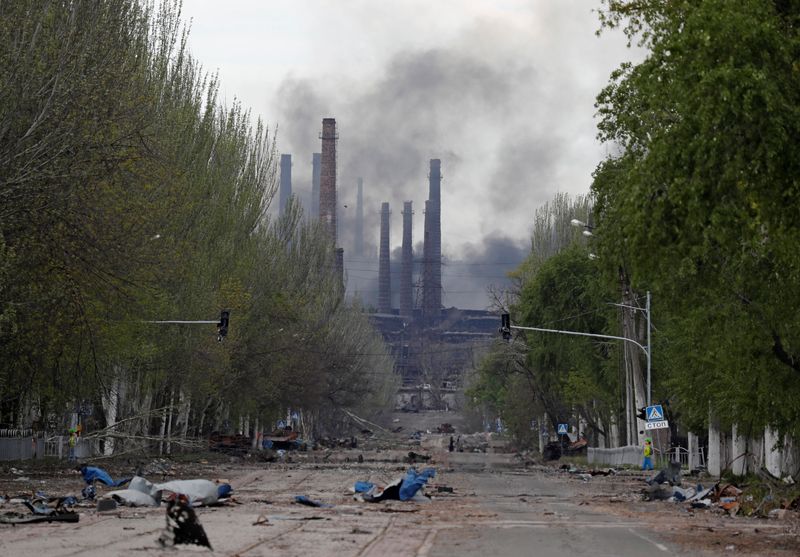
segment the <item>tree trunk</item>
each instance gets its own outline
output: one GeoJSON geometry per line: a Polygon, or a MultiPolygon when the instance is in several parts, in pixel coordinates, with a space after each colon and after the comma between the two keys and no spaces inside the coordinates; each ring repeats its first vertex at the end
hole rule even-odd
{"type": "Polygon", "coordinates": [[[171,453],[171,448],[172,430],[174,411],[174,399],[175,393],[173,388],[170,395],[170,401],[168,410],[167,431],[167,437],[166,452],[169,456],[171,453]]]}
{"type": "MultiPolygon", "coordinates": [[[[119,403],[119,393],[121,384],[122,368],[115,363],[112,367],[112,378],[110,382],[110,386],[103,393],[101,401],[105,416],[106,426],[110,432],[117,423],[119,403]]],[[[109,456],[113,454],[115,447],[114,437],[108,436],[104,440],[104,455],[109,456]]]]}
{"type": "Polygon", "coordinates": [[[255,416],[253,428],[253,433],[251,441],[251,449],[256,451],[259,447],[259,418],[255,416]]]}
{"type": "Polygon", "coordinates": [[[182,389],[179,392],[179,401],[180,407],[179,422],[181,425],[181,437],[185,440],[188,434],[188,426],[191,413],[191,397],[186,395],[182,389]]]}
{"type": "Polygon", "coordinates": [[[165,407],[161,412],[161,425],[160,430],[159,453],[160,456],[164,454],[164,440],[166,432],[167,412],[165,407]]]}

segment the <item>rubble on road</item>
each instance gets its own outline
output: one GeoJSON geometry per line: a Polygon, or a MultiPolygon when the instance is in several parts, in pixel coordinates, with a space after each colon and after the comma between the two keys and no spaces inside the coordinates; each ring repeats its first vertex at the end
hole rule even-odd
{"type": "Polygon", "coordinates": [[[205,532],[187,498],[183,495],[176,495],[169,501],[166,511],[166,527],[157,541],[164,547],[169,547],[183,544],[204,546],[213,550],[205,532]]]}
{"type": "Polygon", "coordinates": [[[423,502],[427,502],[431,500],[421,493],[422,487],[426,485],[429,479],[435,477],[435,468],[426,468],[420,473],[412,466],[407,471],[405,476],[398,479],[382,488],[370,482],[364,481],[357,481],[352,489],[357,500],[371,502],[378,502],[386,500],[395,500],[406,501],[413,500],[423,502]]]}
{"type": "Polygon", "coordinates": [[[406,462],[412,464],[420,462],[429,462],[432,456],[418,453],[414,452],[415,451],[410,451],[407,456],[406,462]]]}
{"type": "Polygon", "coordinates": [[[157,484],[153,488],[159,491],[181,495],[186,497],[190,505],[194,506],[205,505],[214,505],[230,497],[233,488],[227,483],[218,484],[212,481],[203,479],[191,479],[189,480],[175,480],[168,482],[157,484]]]}
{"type": "Polygon", "coordinates": [[[161,501],[161,490],[144,478],[136,475],[130,482],[128,489],[109,492],[103,495],[103,499],[112,499],[118,504],[123,506],[140,507],[152,507],[159,506],[161,501]]]}
{"type": "Polygon", "coordinates": [[[262,438],[262,449],[270,449],[278,451],[299,450],[307,450],[307,445],[305,441],[301,439],[296,431],[288,430],[276,430],[267,435],[262,438]]]}
{"type": "Polygon", "coordinates": [[[584,481],[590,481],[595,476],[603,476],[616,475],[617,471],[613,468],[597,469],[590,469],[586,470],[578,468],[573,464],[565,464],[560,467],[560,470],[564,471],[581,479],[584,481]]]}
{"type": "Polygon", "coordinates": [[[84,464],[75,469],[80,472],[84,480],[87,485],[94,485],[97,481],[111,487],[118,487],[124,485],[130,481],[131,477],[120,479],[115,481],[104,469],[98,467],[90,466],[84,464]]]}
{"type": "Polygon", "coordinates": [[[212,432],[209,437],[208,444],[209,450],[215,452],[220,452],[231,455],[244,455],[251,452],[252,442],[249,436],[234,434],[223,434],[219,432],[212,432]]]}
{"type": "Polygon", "coordinates": [[[334,449],[339,448],[358,448],[358,439],[354,436],[349,437],[336,438],[324,437],[317,439],[315,445],[315,449],[318,448],[334,449]]]}
{"type": "Polygon", "coordinates": [[[62,522],[79,522],[79,515],[72,509],[78,502],[77,498],[73,496],[51,498],[38,491],[33,497],[22,496],[2,498],[2,505],[5,509],[6,504],[16,506],[17,510],[9,511],[0,514],[0,524],[20,524],[62,522]],[[23,512],[24,507],[28,512],[23,512]]]}
{"type": "Polygon", "coordinates": [[[302,505],[311,507],[322,508],[333,508],[333,505],[310,499],[310,498],[304,495],[299,495],[295,497],[295,502],[302,505]]]}
{"type": "Polygon", "coordinates": [[[752,516],[764,518],[784,518],[788,512],[800,510],[800,489],[792,488],[790,484],[772,478],[764,472],[760,473],[758,479],[751,479],[739,485],[729,482],[720,481],[705,489],[701,483],[693,487],[681,487],[680,467],[676,462],[646,480],[647,486],[641,489],[642,499],[646,501],[666,501],[685,504],[688,510],[707,510],[726,514],[731,517],[740,516],[752,516]]]}

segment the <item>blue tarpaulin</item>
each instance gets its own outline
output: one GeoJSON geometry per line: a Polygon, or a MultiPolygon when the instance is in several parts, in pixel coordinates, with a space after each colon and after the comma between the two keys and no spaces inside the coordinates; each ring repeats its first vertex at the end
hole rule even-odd
{"type": "Polygon", "coordinates": [[[89,485],[93,484],[96,480],[108,486],[116,487],[121,486],[129,482],[132,478],[127,478],[121,479],[115,482],[107,472],[101,468],[83,465],[80,469],[82,475],[85,482],[89,485]]]}
{"type": "Polygon", "coordinates": [[[429,478],[435,477],[435,468],[426,468],[421,473],[417,473],[416,469],[412,467],[408,470],[405,478],[400,487],[399,494],[400,500],[404,501],[413,498],[416,493],[426,484],[429,478]]]}
{"type": "Polygon", "coordinates": [[[421,473],[417,472],[416,468],[412,467],[408,469],[405,477],[394,482],[388,485],[382,490],[369,481],[359,481],[355,482],[353,489],[355,493],[359,493],[363,494],[364,500],[375,502],[387,499],[397,499],[404,501],[413,499],[417,493],[427,482],[431,478],[435,477],[435,468],[426,468],[421,473]]]}

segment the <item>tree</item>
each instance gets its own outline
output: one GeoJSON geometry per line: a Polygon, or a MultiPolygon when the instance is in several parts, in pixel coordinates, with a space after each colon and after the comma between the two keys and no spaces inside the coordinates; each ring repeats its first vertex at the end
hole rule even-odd
{"type": "Polygon", "coordinates": [[[296,203],[286,218],[274,220],[267,213],[276,189],[275,137],[238,102],[226,107],[218,101],[218,84],[189,53],[178,0],[153,4],[132,0],[105,0],[96,2],[17,2],[0,4],[0,345],[0,420],[22,425],[41,419],[58,430],[76,408],[92,408],[93,428],[104,428],[107,452],[134,449],[160,435],[167,451],[174,436],[208,432],[238,415],[266,421],[282,413],[286,405],[317,409],[322,427],[334,407],[363,408],[383,403],[392,374],[385,347],[356,307],[344,304],[340,279],[334,275],[330,241],[313,225],[300,225],[302,215],[296,203]],[[153,319],[214,319],[222,307],[230,309],[232,325],[224,343],[217,343],[213,326],[154,325],[153,319]]]}
{"type": "Polygon", "coordinates": [[[800,74],[797,70],[799,3],[791,1],[746,0],[733,4],[719,0],[698,2],[608,1],[601,18],[605,26],[620,26],[649,53],[640,65],[623,64],[598,97],[601,139],[621,145],[621,155],[603,162],[592,185],[597,202],[599,253],[605,260],[625,263],[634,285],[656,291],[660,327],[656,349],[664,388],[677,395],[690,423],[700,425],[710,407],[725,420],[758,427],[770,424],[783,431],[800,432],[795,400],[800,393],[800,293],[796,287],[800,269],[798,252],[800,203],[796,146],[800,137],[800,74]]]}
{"type": "MultiPolygon", "coordinates": [[[[499,343],[481,365],[477,380],[469,392],[471,396],[500,414],[521,442],[530,441],[530,420],[538,420],[546,411],[554,429],[557,423],[570,421],[572,415],[581,417],[595,434],[610,435],[609,425],[619,423],[622,381],[617,363],[619,346],[587,338],[536,332],[527,333],[510,344],[499,343]]],[[[616,298],[614,280],[605,280],[596,261],[589,259],[580,231],[569,225],[572,218],[587,220],[590,209],[588,200],[560,195],[536,212],[531,255],[516,272],[519,288],[511,311],[515,324],[520,325],[603,334],[618,334],[614,310],[606,301],[616,298]]]]}

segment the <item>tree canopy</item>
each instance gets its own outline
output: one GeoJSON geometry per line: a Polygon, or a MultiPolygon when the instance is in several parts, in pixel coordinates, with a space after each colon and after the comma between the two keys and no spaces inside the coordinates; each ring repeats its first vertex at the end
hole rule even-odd
{"type": "MultiPolygon", "coordinates": [[[[218,102],[218,82],[188,53],[188,33],[181,24],[180,3],[106,0],[99,2],[10,2],[0,4],[0,347],[0,423],[59,428],[70,413],[86,408],[98,427],[111,425],[123,416],[169,408],[160,423],[201,434],[240,414],[268,420],[285,413],[287,407],[305,408],[321,417],[319,427],[334,423],[333,408],[360,408],[384,401],[393,378],[386,347],[357,307],[345,303],[329,237],[314,222],[306,222],[296,202],[278,219],[267,212],[276,189],[275,136],[236,101],[228,107],[218,102]],[[231,311],[231,327],[225,342],[217,343],[213,325],[194,326],[151,323],[160,320],[214,320],[223,308],[231,311]]],[[[159,425],[148,418],[125,425],[147,434],[159,425]]]]}
{"type": "Polygon", "coordinates": [[[648,52],[642,63],[622,65],[598,97],[600,139],[619,145],[621,154],[602,163],[592,184],[596,202],[598,252],[604,261],[624,263],[636,288],[654,290],[659,375],[665,379],[662,391],[679,401],[690,425],[701,426],[710,409],[729,423],[737,421],[744,427],[774,426],[782,431],[800,432],[797,398],[800,393],[800,294],[797,289],[800,267],[798,251],[800,208],[797,147],[800,134],[800,70],[798,66],[800,2],[747,0],[733,4],[719,0],[672,2],[609,0],[601,18],[605,26],[620,26],[648,52]]]}

